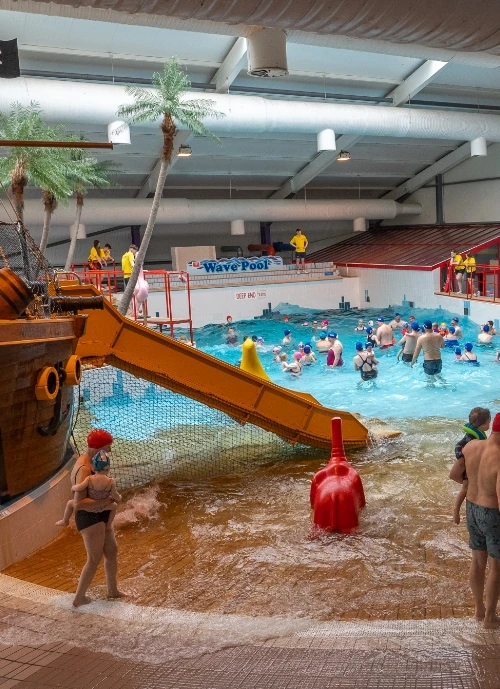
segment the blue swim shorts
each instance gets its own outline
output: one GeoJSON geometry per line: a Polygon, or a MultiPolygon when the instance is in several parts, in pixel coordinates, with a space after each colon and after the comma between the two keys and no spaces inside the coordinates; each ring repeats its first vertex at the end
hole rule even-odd
{"type": "Polygon", "coordinates": [[[469,501],[466,501],[466,521],[469,534],[469,547],[473,550],[487,550],[489,556],[496,559],[500,559],[500,511],[496,508],[483,507],[469,501]]]}

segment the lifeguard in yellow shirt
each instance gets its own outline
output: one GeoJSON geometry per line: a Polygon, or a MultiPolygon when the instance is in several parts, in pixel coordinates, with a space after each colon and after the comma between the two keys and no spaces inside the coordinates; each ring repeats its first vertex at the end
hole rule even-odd
{"type": "Polygon", "coordinates": [[[301,229],[297,229],[295,234],[293,238],[291,239],[290,244],[295,247],[295,252],[297,271],[301,270],[300,269],[300,265],[302,265],[302,270],[305,271],[305,262],[306,251],[308,244],[307,237],[303,234],[301,229]]]}
{"type": "Polygon", "coordinates": [[[126,287],[129,280],[134,267],[135,261],[135,256],[139,248],[136,245],[132,244],[127,252],[123,255],[121,260],[124,279],[124,283],[125,287],[126,287]]]}

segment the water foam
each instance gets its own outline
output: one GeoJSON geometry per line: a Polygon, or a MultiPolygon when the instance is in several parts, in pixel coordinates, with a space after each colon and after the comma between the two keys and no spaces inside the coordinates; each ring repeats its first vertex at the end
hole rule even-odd
{"type": "Polygon", "coordinates": [[[150,520],[158,518],[162,503],[158,500],[159,486],[155,484],[139,491],[125,503],[124,509],[117,513],[114,523],[117,528],[122,528],[132,524],[136,524],[142,521],[150,520]]]}

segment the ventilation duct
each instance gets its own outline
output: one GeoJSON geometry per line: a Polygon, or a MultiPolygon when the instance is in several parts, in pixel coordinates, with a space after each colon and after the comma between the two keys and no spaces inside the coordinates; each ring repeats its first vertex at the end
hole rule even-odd
{"type": "MultiPolygon", "coordinates": [[[[314,221],[351,220],[361,217],[369,219],[392,219],[399,215],[418,215],[421,211],[420,204],[401,204],[391,200],[382,199],[374,200],[279,200],[195,200],[179,198],[180,199],[161,199],[157,217],[157,224],[181,224],[215,222],[241,223],[249,221],[314,221]]],[[[86,224],[95,226],[136,225],[145,224],[151,209],[151,199],[120,199],[86,198],[84,210],[86,224]]],[[[40,224],[40,203],[35,200],[25,201],[24,219],[28,227],[40,224]]],[[[69,225],[74,218],[74,208],[59,206],[53,217],[51,225],[69,225]]]]}
{"type": "Polygon", "coordinates": [[[251,76],[265,78],[286,76],[288,73],[286,47],[286,36],[285,32],[279,29],[268,29],[264,28],[251,35],[247,39],[248,67],[248,74],[251,76]]]}
{"type": "MultiPolygon", "coordinates": [[[[215,108],[225,114],[220,120],[207,120],[206,124],[214,133],[243,132],[250,134],[272,134],[276,132],[316,134],[326,129],[362,136],[428,138],[471,141],[481,136],[489,142],[500,142],[500,117],[496,115],[410,108],[391,108],[361,105],[322,103],[303,101],[271,100],[259,97],[209,93],[215,108]]],[[[20,78],[9,83],[9,89],[0,89],[0,111],[9,112],[13,101],[27,106],[32,101],[39,103],[47,120],[72,124],[107,124],[115,119],[119,106],[132,101],[122,86],[27,78],[20,78]]],[[[200,99],[200,93],[186,93],[186,99],[200,99]]],[[[141,126],[157,127],[159,123],[145,123],[141,126]]]]}

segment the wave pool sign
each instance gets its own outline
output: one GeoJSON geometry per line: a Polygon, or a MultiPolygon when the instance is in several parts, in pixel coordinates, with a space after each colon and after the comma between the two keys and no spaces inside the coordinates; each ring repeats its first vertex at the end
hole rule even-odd
{"type": "Polygon", "coordinates": [[[283,268],[283,261],[281,257],[273,256],[267,256],[265,257],[237,258],[213,260],[192,261],[187,263],[187,271],[191,274],[200,275],[211,274],[240,273],[271,270],[283,268]]]}

